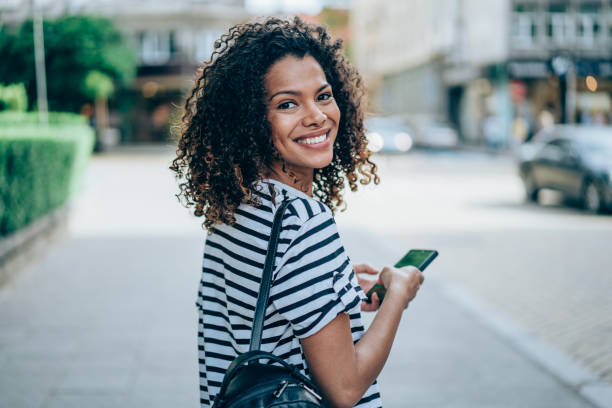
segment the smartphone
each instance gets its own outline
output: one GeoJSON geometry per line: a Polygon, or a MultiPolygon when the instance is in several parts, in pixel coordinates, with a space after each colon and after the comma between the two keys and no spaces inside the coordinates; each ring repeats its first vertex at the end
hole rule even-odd
{"type": "MultiPolygon", "coordinates": [[[[417,267],[422,273],[433,260],[438,256],[438,252],[435,250],[418,250],[412,249],[393,266],[399,268],[410,265],[417,267]]],[[[386,293],[385,285],[376,284],[368,291],[367,295],[368,297],[367,302],[371,304],[371,298],[373,293],[377,293],[380,300],[382,302],[386,293]]]]}

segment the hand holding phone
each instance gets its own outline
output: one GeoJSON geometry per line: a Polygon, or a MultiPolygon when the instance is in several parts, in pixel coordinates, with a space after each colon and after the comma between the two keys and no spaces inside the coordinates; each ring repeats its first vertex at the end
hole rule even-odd
{"type": "MultiPolygon", "coordinates": [[[[410,250],[407,254],[398,261],[394,266],[395,268],[399,268],[410,265],[418,268],[422,273],[432,261],[438,256],[438,252],[435,250],[410,250]]],[[[367,302],[371,303],[373,293],[377,293],[381,304],[386,293],[386,288],[381,284],[376,284],[367,293],[368,298],[367,302]]]]}

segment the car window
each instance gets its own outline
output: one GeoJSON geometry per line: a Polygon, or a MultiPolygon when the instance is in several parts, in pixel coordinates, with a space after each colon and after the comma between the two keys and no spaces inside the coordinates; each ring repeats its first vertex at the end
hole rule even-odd
{"type": "Polygon", "coordinates": [[[559,145],[564,154],[569,154],[576,151],[575,145],[572,141],[565,139],[561,139],[559,145]]]}
{"type": "Polygon", "coordinates": [[[558,139],[555,139],[545,144],[543,150],[554,151],[561,151],[562,149],[563,144],[562,140],[558,139]]]}
{"type": "Polygon", "coordinates": [[[551,147],[561,148],[562,144],[563,144],[563,140],[559,139],[555,139],[547,143],[547,146],[553,146],[551,147]]]}
{"type": "Polygon", "coordinates": [[[559,160],[564,154],[562,147],[563,143],[562,139],[555,139],[550,141],[543,146],[538,155],[540,158],[554,160],[559,160]]]}

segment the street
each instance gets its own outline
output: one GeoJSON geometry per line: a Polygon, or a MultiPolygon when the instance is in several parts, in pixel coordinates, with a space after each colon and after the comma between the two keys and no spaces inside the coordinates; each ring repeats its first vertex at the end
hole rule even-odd
{"type": "Polygon", "coordinates": [[[462,153],[454,156],[450,152],[408,157],[380,157],[381,173],[388,175],[376,189],[354,197],[354,213],[338,216],[339,224],[362,225],[385,239],[398,258],[411,247],[437,248],[441,254],[426,274],[437,279],[458,282],[476,293],[488,302],[515,318],[532,331],[586,364],[599,375],[612,383],[612,255],[609,248],[612,235],[612,215],[588,215],[577,208],[564,206],[553,192],[544,191],[541,198],[543,205],[525,204],[521,181],[511,158],[462,153]]]}
{"type": "Polygon", "coordinates": [[[612,236],[612,217],[608,215],[589,215],[576,208],[566,207],[554,192],[544,191],[540,198],[542,205],[525,204],[521,182],[512,159],[508,157],[466,153],[439,153],[426,155],[378,157],[382,176],[381,185],[350,198],[348,213],[338,216],[338,224],[365,228],[383,239],[392,263],[410,248],[436,248],[441,255],[424,274],[437,281],[461,285],[493,307],[514,319],[528,332],[552,345],[589,368],[608,383],[612,382],[612,276],[612,258],[609,241],[612,236]]]}
{"type": "MultiPolygon", "coordinates": [[[[544,194],[543,205],[524,204],[521,183],[510,157],[467,152],[413,152],[404,156],[377,156],[382,184],[347,195],[348,211],[336,215],[341,237],[354,263],[368,263],[377,268],[393,263],[410,248],[436,248],[441,254],[427,270],[425,284],[405,313],[391,355],[379,379],[384,407],[593,407],[593,400],[605,401],[612,378],[612,257],[609,252],[612,233],[612,215],[586,215],[578,209],[562,207],[554,194],[544,194]],[[588,369],[575,381],[550,368],[540,355],[555,349],[588,369]],[[506,335],[496,316],[504,316],[544,345],[531,354],[506,335]]],[[[198,221],[171,196],[179,190],[168,169],[172,147],[125,148],[92,158],[82,193],[74,202],[69,235],[35,260],[12,282],[0,291],[0,407],[197,407],[196,315],[194,305],[205,234],[198,221]]],[[[363,315],[366,326],[373,315],[363,315]]]]}

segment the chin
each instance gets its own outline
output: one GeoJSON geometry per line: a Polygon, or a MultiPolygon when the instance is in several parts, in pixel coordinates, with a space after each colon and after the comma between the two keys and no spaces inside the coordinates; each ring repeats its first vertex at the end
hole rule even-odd
{"type": "Polygon", "coordinates": [[[330,155],[330,156],[322,160],[320,160],[315,163],[314,162],[312,167],[315,169],[319,169],[324,168],[331,164],[331,163],[333,159],[333,154],[330,155]]]}

